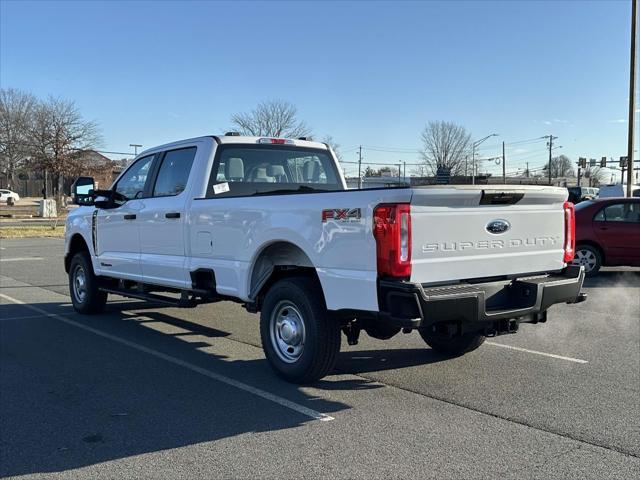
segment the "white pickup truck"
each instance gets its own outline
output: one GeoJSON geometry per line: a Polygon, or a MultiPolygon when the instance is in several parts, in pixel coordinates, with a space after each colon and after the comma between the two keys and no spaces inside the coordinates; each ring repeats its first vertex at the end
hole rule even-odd
{"type": "Polygon", "coordinates": [[[326,144],[300,139],[259,138],[231,134],[188,139],[148,150],[139,155],[108,190],[94,190],[92,178],[80,177],[73,189],[78,204],[66,221],[65,262],[74,309],[85,314],[101,312],[110,293],[184,307],[224,300],[239,302],[250,312],[259,312],[262,343],[268,361],[281,378],[300,383],[314,381],[329,373],[335,365],[344,331],[350,344],[355,344],[362,329],[375,338],[386,339],[401,331],[417,330],[428,345],[447,355],[459,355],[477,348],[487,336],[516,332],[520,323],[545,322],[547,309],[555,303],[578,303],[586,298],[581,292],[584,275],[582,267],[569,265],[574,255],[574,210],[565,189],[542,186],[475,185],[348,190],[334,154],[326,144]]]}

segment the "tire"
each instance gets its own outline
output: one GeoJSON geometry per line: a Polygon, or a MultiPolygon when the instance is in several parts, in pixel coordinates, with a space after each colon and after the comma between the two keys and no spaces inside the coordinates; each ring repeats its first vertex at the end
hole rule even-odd
{"type": "Polygon", "coordinates": [[[261,310],[260,327],[262,346],[267,359],[277,375],[289,382],[303,384],[318,380],[331,372],[335,365],[340,350],[341,332],[338,320],[328,314],[320,286],[316,280],[304,276],[278,280],[267,292],[261,310]]]}
{"type": "Polygon", "coordinates": [[[602,266],[602,255],[598,249],[590,245],[577,245],[574,259],[572,262],[573,265],[581,265],[585,267],[585,273],[586,277],[591,277],[596,276],[602,266]]]}
{"type": "Polygon", "coordinates": [[[485,336],[475,333],[467,333],[452,337],[448,337],[434,330],[432,326],[427,328],[420,328],[419,332],[424,341],[434,350],[448,356],[459,356],[472,351],[480,347],[485,342],[485,336]]]}
{"type": "Polygon", "coordinates": [[[79,313],[84,314],[91,314],[100,313],[104,309],[107,299],[107,293],[99,290],[98,285],[98,281],[93,271],[91,260],[88,252],[83,251],[75,254],[70,262],[69,275],[69,283],[70,295],[74,309],[79,313]]]}

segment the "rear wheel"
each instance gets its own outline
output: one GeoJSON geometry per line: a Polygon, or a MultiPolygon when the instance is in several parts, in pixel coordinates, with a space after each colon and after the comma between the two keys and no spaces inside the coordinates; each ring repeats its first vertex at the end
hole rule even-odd
{"type": "Polygon", "coordinates": [[[328,314],[319,284],[313,278],[297,277],[280,280],[273,285],[267,293],[262,306],[260,325],[262,346],[268,361],[277,374],[285,380],[296,383],[308,383],[322,378],[333,370],[340,350],[341,333],[339,322],[328,314]]]}
{"type": "Polygon", "coordinates": [[[571,264],[575,265],[584,266],[585,274],[588,278],[596,275],[602,266],[602,256],[597,248],[589,245],[577,245],[574,259],[571,264]]]}
{"type": "Polygon", "coordinates": [[[104,308],[107,300],[107,293],[99,290],[98,281],[93,271],[89,253],[86,251],[75,253],[71,261],[69,271],[69,284],[70,294],[73,306],[76,311],[83,314],[92,314],[101,312],[104,308]]]}
{"type": "Polygon", "coordinates": [[[434,350],[445,355],[455,356],[459,356],[472,351],[480,347],[485,340],[485,336],[480,334],[471,332],[451,337],[440,332],[432,326],[432,327],[419,328],[419,332],[424,341],[434,350]]]}

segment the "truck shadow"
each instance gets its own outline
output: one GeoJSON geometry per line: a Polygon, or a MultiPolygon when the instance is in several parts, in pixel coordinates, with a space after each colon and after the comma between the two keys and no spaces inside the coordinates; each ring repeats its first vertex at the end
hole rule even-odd
{"type": "MultiPolygon", "coordinates": [[[[117,304],[110,304],[108,313],[91,317],[74,314],[67,303],[33,303],[41,310],[59,314],[105,335],[98,335],[46,316],[24,320],[8,318],[18,305],[0,304],[2,323],[0,380],[2,423],[0,431],[0,477],[60,472],[140,455],[206,443],[211,455],[231,455],[229,444],[221,440],[248,434],[243,444],[252,444],[251,435],[262,432],[278,435],[278,431],[294,429],[316,420],[301,413],[150,354],[145,349],[264,391],[322,413],[330,414],[351,408],[347,404],[327,399],[280,380],[273,374],[264,358],[246,344],[224,340],[231,333],[164,314],[156,305],[141,310],[126,302],[127,313],[117,311],[117,304]],[[109,335],[142,347],[143,351],[110,340],[109,335]]],[[[357,390],[381,387],[364,379],[329,378],[313,386],[323,390],[357,390]]]]}

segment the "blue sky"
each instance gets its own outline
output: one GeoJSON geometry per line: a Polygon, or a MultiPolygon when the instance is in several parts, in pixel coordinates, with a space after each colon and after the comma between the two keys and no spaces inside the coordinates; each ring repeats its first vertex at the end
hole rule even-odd
{"type": "MultiPolygon", "coordinates": [[[[262,100],[284,99],[298,106],[300,116],[312,127],[316,138],[330,133],[342,147],[344,160],[355,161],[357,145],[404,151],[382,152],[364,148],[365,162],[417,162],[417,155],[403,150],[420,147],[420,132],[429,120],[449,120],[466,126],[477,139],[495,131],[501,135],[482,144],[481,153],[488,156],[500,154],[502,139],[509,143],[554,134],[560,151],[572,158],[611,156],[616,158],[626,153],[630,1],[562,1],[343,2],[19,2],[2,0],[0,6],[0,86],[16,87],[44,97],[50,94],[75,100],[85,116],[98,122],[105,137],[105,150],[130,151],[129,143],[140,143],[147,147],[182,138],[226,131],[231,114],[249,110],[262,100]]],[[[507,145],[507,170],[539,167],[545,162],[545,141],[507,145]]]]}

